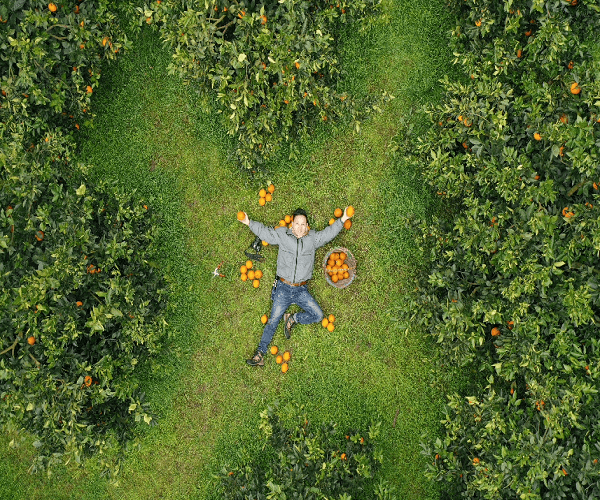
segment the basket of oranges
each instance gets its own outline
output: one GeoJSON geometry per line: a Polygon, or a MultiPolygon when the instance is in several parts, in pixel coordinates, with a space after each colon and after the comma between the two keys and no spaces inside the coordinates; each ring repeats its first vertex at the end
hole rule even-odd
{"type": "Polygon", "coordinates": [[[344,247],[336,247],[329,252],[325,257],[323,263],[323,268],[327,282],[334,287],[341,289],[350,285],[354,279],[356,274],[356,260],[350,251],[344,247]]]}

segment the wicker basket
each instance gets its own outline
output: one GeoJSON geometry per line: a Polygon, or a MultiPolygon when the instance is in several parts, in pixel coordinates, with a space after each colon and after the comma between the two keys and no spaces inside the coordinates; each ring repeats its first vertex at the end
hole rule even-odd
{"type": "Polygon", "coordinates": [[[336,247],[328,252],[323,261],[323,270],[325,277],[327,281],[330,285],[340,289],[344,288],[350,285],[354,279],[356,275],[356,260],[352,253],[348,249],[344,247],[336,247]],[[345,262],[348,266],[349,277],[344,279],[338,280],[335,284],[331,279],[327,271],[327,262],[329,258],[332,253],[338,253],[343,252],[347,254],[345,262]]]}

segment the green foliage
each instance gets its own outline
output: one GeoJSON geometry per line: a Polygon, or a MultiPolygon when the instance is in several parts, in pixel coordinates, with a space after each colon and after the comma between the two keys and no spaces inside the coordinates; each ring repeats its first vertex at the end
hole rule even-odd
{"type": "MultiPolygon", "coordinates": [[[[276,402],[274,407],[269,406],[261,415],[260,427],[264,451],[262,458],[243,456],[244,465],[229,468],[224,466],[218,477],[224,499],[241,499],[248,498],[284,500],[290,498],[349,500],[353,498],[374,498],[366,491],[367,481],[373,478],[382,460],[381,454],[374,445],[379,434],[381,423],[372,425],[366,433],[354,430],[341,437],[334,423],[313,426],[300,407],[289,404],[282,409],[276,402]]],[[[381,480],[374,490],[377,499],[393,499],[392,490],[381,480]]]]}
{"type": "MultiPolygon", "coordinates": [[[[106,0],[95,4],[72,2],[56,4],[17,1],[0,7],[0,16],[6,21],[0,34],[1,57],[0,142],[0,282],[3,292],[0,298],[0,424],[8,431],[25,431],[35,437],[33,470],[49,469],[57,463],[80,462],[95,452],[106,457],[109,451],[122,451],[132,437],[135,422],[155,423],[141,391],[137,369],[159,351],[166,334],[165,312],[169,287],[152,262],[157,219],[150,200],[145,203],[134,193],[125,193],[114,184],[88,182],[88,167],[78,162],[74,132],[90,118],[90,96],[99,81],[99,62],[114,58],[115,52],[129,44],[106,0]]],[[[118,472],[118,463],[105,459],[105,465],[110,473],[118,472]]],[[[14,438],[11,444],[18,445],[21,438],[14,438]]]]}
{"type": "Polygon", "coordinates": [[[290,159],[298,156],[296,139],[306,139],[319,122],[335,123],[340,120],[350,120],[358,132],[362,118],[374,111],[381,111],[380,104],[394,97],[386,93],[367,102],[357,102],[352,97],[336,90],[338,80],[343,71],[339,66],[336,34],[344,23],[355,23],[360,30],[377,20],[385,20],[384,16],[376,18],[380,8],[380,0],[302,2],[293,0],[267,3],[243,0],[232,4],[221,0],[182,2],[167,0],[138,9],[141,23],[159,24],[162,38],[174,51],[174,59],[169,69],[170,73],[179,75],[187,81],[197,82],[206,104],[209,96],[216,94],[218,113],[222,113],[225,126],[229,134],[239,140],[235,154],[242,169],[250,174],[266,172],[263,164],[285,141],[290,147],[290,159]]]}
{"type": "MultiPolygon", "coordinates": [[[[600,345],[597,337],[600,301],[597,257],[600,250],[598,203],[600,124],[600,61],[592,59],[589,43],[600,35],[600,10],[591,2],[472,2],[451,2],[461,22],[450,36],[456,62],[465,71],[465,82],[443,81],[447,96],[442,104],[431,109],[432,128],[425,138],[413,148],[415,166],[440,198],[441,209],[430,221],[410,221],[427,265],[403,314],[423,326],[443,348],[442,361],[482,375],[489,383],[479,394],[449,395],[444,439],[423,446],[432,461],[429,477],[445,482],[451,498],[586,498],[598,496],[600,447],[598,441],[600,345]]],[[[410,144],[396,144],[397,149],[410,148],[410,144]]]]}

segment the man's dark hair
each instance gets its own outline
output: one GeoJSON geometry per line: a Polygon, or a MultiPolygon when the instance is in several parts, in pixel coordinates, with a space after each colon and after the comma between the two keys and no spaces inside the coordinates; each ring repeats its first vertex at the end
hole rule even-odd
{"type": "Polygon", "coordinates": [[[304,209],[300,208],[297,208],[293,213],[292,220],[294,220],[296,215],[304,215],[308,223],[308,215],[304,209]]]}

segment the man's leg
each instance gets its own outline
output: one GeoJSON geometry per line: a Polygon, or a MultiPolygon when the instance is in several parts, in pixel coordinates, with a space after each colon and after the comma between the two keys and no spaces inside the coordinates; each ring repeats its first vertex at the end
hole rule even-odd
{"type": "Polygon", "coordinates": [[[291,301],[292,297],[289,289],[293,288],[281,282],[277,286],[273,298],[273,302],[270,316],[263,330],[263,334],[259,343],[258,350],[265,354],[267,351],[268,346],[272,339],[279,323],[283,315],[292,302],[291,301]]]}
{"type": "Polygon", "coordinates": [[[304,286],[299,287],[294,295],[293,302],[303,309],[303,312],[298,312],[293,315],[294,321],[301,324],[309,324],[319,322],[323,319],[324,315],[319,305],[309,292],[305,284],[304,286]]]}

